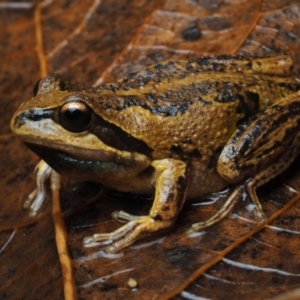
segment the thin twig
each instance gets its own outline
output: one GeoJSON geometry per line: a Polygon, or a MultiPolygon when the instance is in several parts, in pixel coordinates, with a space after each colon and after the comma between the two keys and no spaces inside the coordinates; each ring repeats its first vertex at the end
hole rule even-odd
{"type": "Polygon", "coordinates": [[[40,67],[40,73],[41,77],[45,77],[47,75],[48,71],[47,64],[47,60],[44,52],[43,41],[43,36],[41,20],[41,12],[43,5],[41,2],[38,2],[35,7],[34,16],[35,27],[36,31],[35,30],[36,40],[36,44],[37,42],[36,49],[40,67]]]}
{"type": "Polygon", "coordinates": [[[64,219],[61,211],[60,202],[59,189],[60,191],[60,176],[56,172],[52,170],[51,173],[51,188],[52,192],[53,204],[52,212],[55,230],[55,235],[57,248],[60,262],[62,270],[63,283],[65,300],[77,300],[77,293],[73,274],[72,269],[72,263],[68,253],[67,242],[67,237],[64,223],[64,219]]]}

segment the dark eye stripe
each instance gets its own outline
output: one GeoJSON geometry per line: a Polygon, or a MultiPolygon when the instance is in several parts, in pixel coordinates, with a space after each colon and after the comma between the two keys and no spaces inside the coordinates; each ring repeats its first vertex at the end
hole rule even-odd
{"type": "Polygon", "coordinates": [[[93,134],[99,138],[102,142],[109,146],[122,151],[135,152],[141,153],[150,156],[153,151],[145,142],[134,137],[127,133],[117,126],[104,120],[100,116],[96,116],[92,126],[88,131],[93,134]]]}

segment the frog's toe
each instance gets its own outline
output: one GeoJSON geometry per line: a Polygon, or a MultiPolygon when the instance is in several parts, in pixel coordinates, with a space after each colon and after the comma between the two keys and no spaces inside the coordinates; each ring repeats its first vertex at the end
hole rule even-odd
{"type": "Polygon", "coordinates": [[[28,209],[34,200],[36,196],[37,192],[37,189],[34,190],[30,193],[25,201],[24,200],[23,207],[24,209],[28,209]]]}
{"type": "Polygon", "coordinates": [[[105,250],[108,254],[109,253],[113,254],[121,251],[122,249],[127,247],[136,241],[139,237],[141,233],[141,228],[138,228],[137,226],[137,228],[128,233],[128,234],[121,239],[115,242],[111,245],[105,248],[105,250]]]}
{"type": "Polygon", "coordinates": [[[253,211],[254,214],[256,219],[257,219],[257,221],[261,223],[265,222],[268,218],[267,217],[264,213],[261,208],[257,206],[253,211]]]}
{"type": "Polygon", "coordinates": [[[210,218],[208,221],[194,223],[190,228],[190,229],[187,230],[187,234],[189,235],[193,233],[198,232],[205,229],[206,228],[211,226],[218,222],[220,220],[216,220],[212,222],[210,218]]]}
{"type": "Polygon", "coordinates": [[[24,203],[23,207],[26,208],[27,200],[28,202],[30,201],[31,203],[29,207],[30,209],[30,215],[31,217],[35,216],[37,212],[41,206],[44,201],[46,197],[46,193],[45,189],[41,189],[43,190],[38,191],[34,194],[34,198],[32,199],[30,199],[31,194],[28,198],[24,203]]]}
{"type": "Polygon", "coordinates": [[[112,213],[112,217],[118,220],[122,220],[129,221],[137,220],[143,218],[143,216],[138,216],[127,213],[124,211],[115,211],[112,213]]]}
{"type": "Polygon", "coordinates": [[[138,239],[140,234],[139,230],[134,230],[134,231],[130,233],[120,240],[115,242],[111,245],[105,248],[105,251],[112,254],[120,252],[123,249],[129,246],[133,243],[138,239]]]}
{"type": "Polygon", "coordinates": [[[215,224],[220,221],[231,212],[231,211],[236,204],[241,198],[241,197],[243,190],[241,186],[237,186],[230,196],[226,201],[222,207],[217,211],[217,213],[207,220],[203,222],[194,223],[191,227],[187,232],[188,235],[192,233],[201,231],[202,230],[215,224]]]}

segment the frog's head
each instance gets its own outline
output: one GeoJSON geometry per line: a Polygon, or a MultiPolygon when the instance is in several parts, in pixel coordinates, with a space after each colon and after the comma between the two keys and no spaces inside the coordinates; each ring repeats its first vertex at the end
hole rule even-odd
{"type": "MultiPolygon", "coordinates": [[[[146,156],[136,149],[132,149],[130,145],[135,144],[133,140],[129,135],[116,125],[103,119],[94,98],[92,89],[77,88],[73,85],[66,82],[57,74],[52,74],[39,80],[34,88],[34,97],[28,101],[21,104],[11,120],[11,129],[15,133],[24,141],[26,145],[52,166],[56,164],[54,162],[54,152],[66,155],[70,158],[82,161],[112,162],[116,164],[143,164],[148,160],[146,156]]],[[[143,146],[139,140],[141,149],[143,146]]]]}
{"type": "MultiPolygon", "coordinates": [[[[92,125],[95,115],[93,109],[93,98],[84,90],[79,91],[74,85],[68,83],[62,79],[60,75],[56,74],[52,74],[39,80],[34,87],[33,92],[33,98],[28,101],[21,104],[11,120],[11,129],[17,134],[21,136],[27,133],[27,129],[32,128],[31,134],[34,132],[41,134],[41,138],[53,133],[55,128],[61,128],[66,130],[65,134],[73,134],[87,132],[92,125]],[[43,121],[44,126],[40,127],[43,121]]],[[[60,134],[64,134],[63,130],[60,134]]]]}

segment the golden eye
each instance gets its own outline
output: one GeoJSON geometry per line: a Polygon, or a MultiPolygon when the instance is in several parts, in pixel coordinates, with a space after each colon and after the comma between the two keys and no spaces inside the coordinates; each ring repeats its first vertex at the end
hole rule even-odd
{"type": "Polygon", "coordinates": [[[61,126],[65,128],[67,130],[73,132],[81,132],[87,130],[90,126],[92,122],[93,118],[93,112],[91,108],[83,102],[79,101],[76,101],[72,102],[68,102],[63,105],[60,109],[59,113],[61,126]]]}

